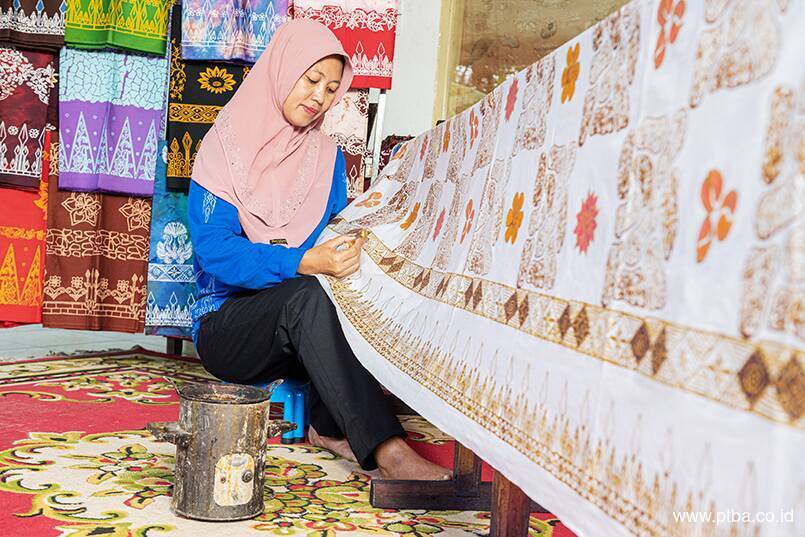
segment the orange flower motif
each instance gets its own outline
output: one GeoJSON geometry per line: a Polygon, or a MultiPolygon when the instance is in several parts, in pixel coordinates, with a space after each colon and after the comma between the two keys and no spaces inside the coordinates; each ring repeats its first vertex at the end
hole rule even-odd
{"type": "Polygon", "coordinates": [[[450,126],[449,122],[444,124],[443,130],[442,145],[442,152],[448,151],[450,144],[451,139],[450,126]]]}
{"type": "Polygon", "coordinates": [[[422,141],[419,157],[421,161],[424,157],[426,153],[427,149],[429,145],[429,138],[430,137],[426,136],[425,137],[422,141]]]}
{"type": "Polygon", "coordinates": [[[658,8],[657,19],[660,27],[660,31],[655,48],[654,55],[654,60],[655,70],[660,67],[664,59],[667,47],[675,41],[681,28],[686,5],[684,0],[660,0],[658,8]]]}
{"type": "Polygon", "coordinates": [[[737,193],[734,189],[722,197],[723,185],[723,178],[718,170],[710,170],[702,185],[701,198],[703,205],[707,213],[701,227],[697,240],[697,262],[700,263],[704,260],[715,237],[719,241],[725,240],[729,234],[737,204],[737,193]],[[715,227],[712,223],[711,216],[716,218],[715,227]]]}
{"type": "Polygon", "coordinates": [[[473,200],[470,199],[467,204],[465,210],[465,224],[463,228],[460,243],[463,243],[466,237],[469,233],[472,227],[474,217],[475,213],[473,206],[473,200]]]}
{"type": "Polygon", "coordinates": [[[508,122],[513,111],[516,103],[518,92],[518,80],[515,76],[512,83],[510,84],[507,96],[505,111],[505,118],[508,122]]]}
{"type": "Polygon", "coordinates": [[[439,234],[443,226],[446,210],[443,208],[438,217],[435,227],[433,235],[432,240],[435,240],[439,234]]]}
{"type": "Polygon", "coordinates": [[[420,207],[420,202],[417,202],[414,206],[411,212],[403,223],[399,224],[401,228],[407,230],[416,220],[418,216],[418,212],[420,207]]]}
{"type": "Polygon", "coordinates": [[[505,225],[506,226],[505,241],[514,244],[516,240],[524,215],[522,209],[524,201],[524,193],[520,192],[514,195],[511,207],[507,213],[505,225]]]}
{"type": "Polygon", "coordinates": [[[586,253],[588,248],[594,237],[594,233],[597,226],[596,219],[598,213],[597,204],[597,198],[591,191],[583,203],[581,208],[577,215],[577,224],[574,230],[576,237],[576,245],[581,253],[586,253]]]}
{"type": "Polygon", "coordinates": [[[469,120],[470,142],[470,146],[472,147],[479,134],[479,118],[474,109],[470,113],[469,120]]]}
{"type": "Polygon", "coordinates": [[[380,204],[380,201],[384,195],[380,192],[374,191],[367,197],[363,200],[355,204],[358,207],[368,207],[366,208],[374,207],[380,204]]]}
{"type": "Polygon", "coordinates": [[[561,103],[569,102],[573,97],[575,90],[575,84],[579,75],[580,67],[578,60],[580,52],[580,44],[576,42],[576,45],[568,48],[566,58],[567,62],[562,74],[562,90],[561,103]]]}

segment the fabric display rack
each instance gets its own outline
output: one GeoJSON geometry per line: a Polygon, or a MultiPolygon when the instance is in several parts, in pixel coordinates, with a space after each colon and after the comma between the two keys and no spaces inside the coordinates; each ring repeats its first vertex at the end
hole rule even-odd
{"type": "Polygon", "coordinates": [[[351,58],[356,77],[347,97],[326,115],[324,130],[341,146],[347,159],[350,198],[360,196],[379,169],[381,122],[392,71],[397,18],[397,0],[253,0],[238,3],[215,0],[0,0],[0,207],[0,327],[41,322],[45,327],[141,333],[168,337],[168,353],[180,354],[183,340],[188,338],[195,295],[192,246],[186,220],[186,196],[194,161],[202,139],[281,24],[292,17],[319,20],[334,31],[351,58]],[[371,130],[377,133],[373,149],[368,151],[370,87],[381,91],[371,130]],[[374,155],[370,169],[364,156],[374,155]]]}

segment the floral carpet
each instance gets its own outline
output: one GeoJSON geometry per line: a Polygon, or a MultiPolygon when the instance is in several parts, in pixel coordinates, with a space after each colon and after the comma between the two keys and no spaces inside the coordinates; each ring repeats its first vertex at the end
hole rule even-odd
{"type": "MultiPolygon", "coordinates": [[[[490,516],[485,512],[438,511],[373,509],[368,501],[369,483],[375,473],[362,471],[357,465],[307,444],[287,445],[271,443],[266,472],[266,488],[274,491],[274,498],[267,500],[264,513],[253,520],[229,523],[207,523],[177,518],[169,510],[173,479],[174,445],[157,442],[144,428],[149,421],[172,421],[178,418],[178,397],[167,378],[198,381],[210,378],[198,362],[141,351],[129,351],[120,353],[44,359],[0,365],[0,525],[2,536],[120,537],[187,536],[199,537],[225,534],[229,537],[269,535],[338,536],[487,536],[490,516]]],[[[450,467],[454,442],[420,417],[401,417],[413,447],[433,461],[450,467]]],[[[572,537],[572,533],[550,514],[539,514],[530,519],[530,536],[572,537]]]]}

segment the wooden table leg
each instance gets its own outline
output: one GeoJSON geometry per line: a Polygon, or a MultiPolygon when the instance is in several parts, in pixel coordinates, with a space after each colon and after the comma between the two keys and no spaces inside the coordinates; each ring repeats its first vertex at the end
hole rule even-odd
{"type": "Polygon", "coordinates": [[[170,337],[166,337],[167,344],[166,353],[173,355],[181,356],[183,352],[183,340],[180,338],[170,337]]]}
{"type": "Polygon", "coordinates": [[[456,442],[455,449],[454,479],[447,481],[381,480],[372,480],[370,487],[370,502],[372,506],[380,508],[442,510],[467,510],[490,511],[492,483],[481,483],[481,461],[473,452],[456,442]]]}
{"type": "Polygon", "coordinates": [[[456,441],[454,461],[454,478],[450,481],[373,480],[370,486],[370,504],[374,507],[396,509],[461,510],[491,511],[490,537],[528,537],[529,513],[548,513],[546,509],[531,500],[516,486],[499,473],[495,471],[493,483],[481,482],[482,460],[474,453],[456,441]]]}
{"type": "Polygon", "coordinates": [[[482,485],[481,479],[482,463],[481,459],[473,452],[456,441],[454,455],[454,462],[453,479],[455,482],[457,494],[464,496],[478,496],[480,488],[482,485]]]}
{"type": "Polygon", "coordinates": [[[493,480],[490,537],[527,537],[528,533],[529,517],[532,506],[531,500],[515,485],[510,482],[500,472],[495,472],[493,480]]]}

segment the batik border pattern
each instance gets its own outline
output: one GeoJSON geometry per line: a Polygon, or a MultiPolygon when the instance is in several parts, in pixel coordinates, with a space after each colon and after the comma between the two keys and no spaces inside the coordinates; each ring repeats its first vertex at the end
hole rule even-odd
{"type": "MultiPolygon", "coordinates": [[[[516,288],[485,279],[422,267],[388,248],[373,232],[363,249],[387,276],[416,294],[480,316],[596,359],[634,371],[657,382],[805,431],[805,356],[795,348],[772,342],[753,343],[729,336],[674,324],[660,319],[639,316],[596,305],[516,288]],[[692,348],[709,357],[695,372],[686,371],[680,364],[686,351],[692,348]],[[712,370],[713,378],[701,386],[700,374],[712,370]],[[755,386],[756,378],[765,379],[761,387],[755,386]],[[611,335],[614,327],[618,328],[617,336],[611,335]]],[[[339,233],[350,233],[355,227],[339,216],[330,226],[339,233]]]]}
{"type": "Polygon", "coordinates": [[[0,36],[6,33],[10,41],[22,45],[40,48],[56,49],[63,45],[63,40],[65,24],[65,15],[67,8],[66,0],[61,0],[58,8],[49,15],[48,7],[44,4],[35,3],[31,6],[25,6],[15,0],[4,10],[0,7],[0,36]]]}
{"type": "MultiPolygon", "coordinates": [[[[331,277],[326,277],[337,303],[353,326],[377,353],[420,385],[430,390],[449,405],[527,457],[572,490],[628,529],[633,535],[688,535],[689,526],[680,525],[673,517],[673,512],[715,510],[719,507],[694,485],[677,482],[663,472],[643,473],[644,463],[638,450],[620,450],[606,439],[600,438],[594,440],[586,424],[573,425],[571,416],[564,411],[557,412],[542,403],[529,404],[522,394],[513,393],[510,386],[499,384],[494,377],[481,374],[450,351],[435,345],[419,332],[406,327],[374,305],[368,296],[331,277]],[[633,494],[642,504],[630,499],[633,494]]],[[[541,388],[545,389],[550,380],[547,376],[541,388]]],[[[615,410],[609,408],[610,418],[615,410]]]]}

